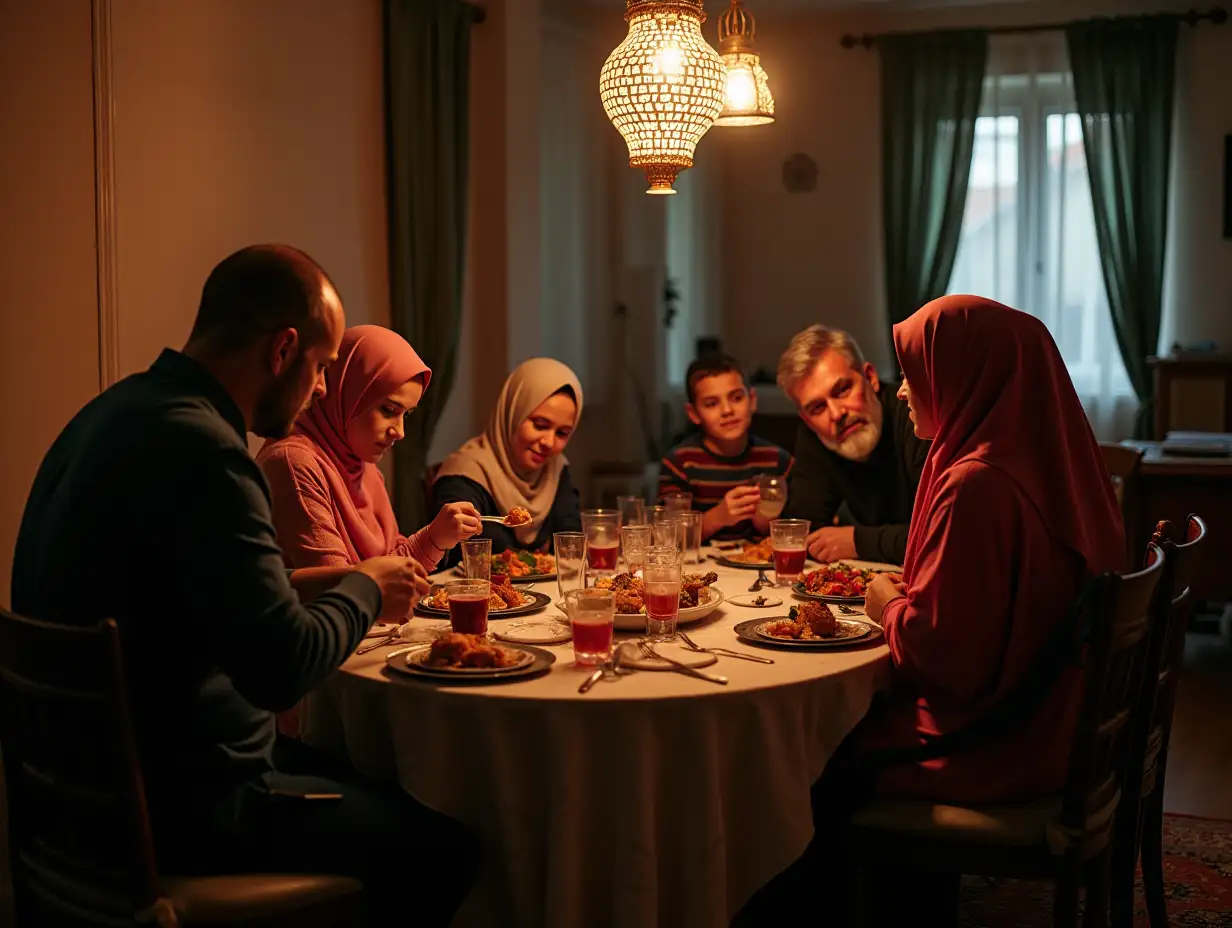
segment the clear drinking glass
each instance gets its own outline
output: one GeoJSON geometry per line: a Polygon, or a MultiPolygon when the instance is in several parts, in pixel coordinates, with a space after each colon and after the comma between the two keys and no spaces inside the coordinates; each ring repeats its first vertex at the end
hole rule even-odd
{"type": "Polygon", "coordinates": [[[758,515],[767,521],[777,519],[781,514],[787,499],[787,482],[785,478],[775,475],[762,475],[754,480],[760,491],[760,500],[758,506],[758,515]]]}
{"type": "Polygon", "coordinates": [[[610,577],[617,571],[620,546],[621,515],[618,511],[610,509],[583,510],[581,514],[583,530],[587,537],[587,553],[589,573],[596,577],[610,577]]]}
{"type": "Polygon", "coordinates": [[[589,589],[570,590],[565,599],[566,609],[570,620],[576,662],[581,665],[596,665],[609,660],[612,654],[614,631],[615,595],[611,590],[589,589]]]}
{"type": "Polygon", "coordinates": [[[488,626],[488,606],[491,585],[488,580],[476,579],[468,579],[448,582],[444,586],[448,596],[451,627],[454,632],[463,634],[486,635],[488,626]]]}
{"type": "Polygon", "coordinates": [[[644,498],[637,496],[617,496],[617,508],[622,517],[622,526],[645,524],[646,520],[646,511],[644,498]]]}
{"type": "Polygon", "coordinates": [[[492,563],[492,538],[472,538],[461,541],[462,563],[465,577],[471,579],[490,580],[492,563]]]}
{"type": "Polygon", "coordinates": [[[806,548],[810,525],[809,520],[791,519],[775,519],[769,523],[772,544],[776,584],[781,587],[794,585],[803,571],[807,555],[806,548]]]}
{"type": "Polygon", "coordinates": [[[678,549],[682,548],[683,534],[680,512],[664,510],[655,514],[655,520],[652,525],[653,531],[653,541],[656,546],[664,546],[673,545],[678,549]]]}
{"type": "Polygon", "coordinates": [[[665,509],[676,512],[685,511],[690,511],[692,508],[693,496],[691,492],[677,491],[663,495],[662,500],[665,509]]]}
{"type": "Polygon", "coordinates": [[[682,544],[682,562],[692,563],[696,564],[701,563],[702,523],[703,517],[700,512],[688,511],[676,513],[681,526],[682,544]]]}
{"type": "Polygon", "coordinates": [[[556,560],[559,593],[562,604],[569,590],[585,588],[586,578],[587,536],[583,533],[568,532],[553,534],[554,552],[556,560]]]}
{"type": "Polygon", "coordinates": [[[648,563],[643,571],[647,625],[646,637],[652,641],[667,641],[675,638],[678,615],[681,584],[681,568],[678,562],[673,565],[648,563]]]}
{"type": "Polygon", "coordinates": [[[645,524],[623,525],[621,529],[622,550],[626,569],[630,574],[636,574],[644,565],[646,552],[652,542],[653,527],[645,524]]]}

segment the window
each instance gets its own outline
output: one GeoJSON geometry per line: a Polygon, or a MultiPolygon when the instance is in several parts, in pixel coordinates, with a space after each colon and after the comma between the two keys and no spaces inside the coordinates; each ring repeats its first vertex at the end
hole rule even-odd
{"type": "Polygon", "coordinates": [[[1135,402],[1113,334],[1103,281],[1079,118],[1074,105],[1068,72],[996,75],[985,81],[981,114],[977,120],[970,180],[958,250],[948,292],[979,294],[1038,316],[1050,329],[1098,436],[1105,439],[1130,435],[1135,402]]]}

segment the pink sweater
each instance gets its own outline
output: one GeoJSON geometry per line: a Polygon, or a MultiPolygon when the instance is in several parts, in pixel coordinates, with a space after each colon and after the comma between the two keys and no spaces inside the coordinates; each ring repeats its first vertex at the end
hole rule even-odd
{"type": "Polygon", "coordinates": [[[383,477],[375,465],[366,465],[358,487],[347,499],[339,499],[333,487],[340,483],[330,460],[309,436],[295,433],[290,437],[265,444],[257,458],[271,489],[275,527],[286,565],[293,569],[322,566],[351,566],[369,557],[387,554],[413,557],[430,573],[445,554],[432,543],[426,527],[409,537],[399,534],[383,477]]]}

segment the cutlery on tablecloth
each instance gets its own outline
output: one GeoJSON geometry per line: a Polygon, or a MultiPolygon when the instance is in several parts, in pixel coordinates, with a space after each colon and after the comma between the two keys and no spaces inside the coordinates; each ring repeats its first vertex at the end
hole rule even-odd
{"type": "Polygon", "coordinates": [[[720,675],[714,675],[706,673],[688,665],[659,654],[647,641],[641,640],[637,644],[647,657],[665,662],[681,673],[721,685],[725,685],[729,682],[727,677],[720,675]]]}
{"type": "Polygon", "coordinates": [[[361,655],[369,652],[377,648],[396,643],[400,640],[400,627],[396,626],[390,634],[371,643],[359,647],[355,652],[356,655],[361,655]]]}
{"type": "Polygon", "coordinates": [[[687,649],[700,653],[708,653],[742,659],[765,664],[775,664],[772,659],[758,656],[720,647],[716,648],[699,646],[683,631],[678,629],[677,634],[687,649]]]}

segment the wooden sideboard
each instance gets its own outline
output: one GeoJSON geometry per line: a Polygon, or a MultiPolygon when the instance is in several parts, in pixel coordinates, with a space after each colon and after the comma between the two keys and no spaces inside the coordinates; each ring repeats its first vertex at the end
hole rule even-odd
{"type": "Polygon", "coordinates": [[[1232,432],[1232,354],[1174,352],[1167,356],[1148,359],[1154,371],[1156,398],[1154,425],[1154,438],[1161,442],[1170,431],[1232,432]]]}
{"type": "Polygon", "coordinates": [[[1190,513],[1198,514],[1207,522],[1209,535],[1194,573],[1193,584],[1195,598],[1209,602],[1232,602],[1232,571],[1229,567],[1229,556],[1232,551],[1232,457],[1183,457],[1162,453],[1160,442],[1123,442],[1144,452],[1136,477],[1137,499],[1131,511],[1136,512],[1135,525],[1127,526],[1138,558],[1142,557],[1157,520],[1170,520],[1175,527],[1182,527],[1190,513]]]}

